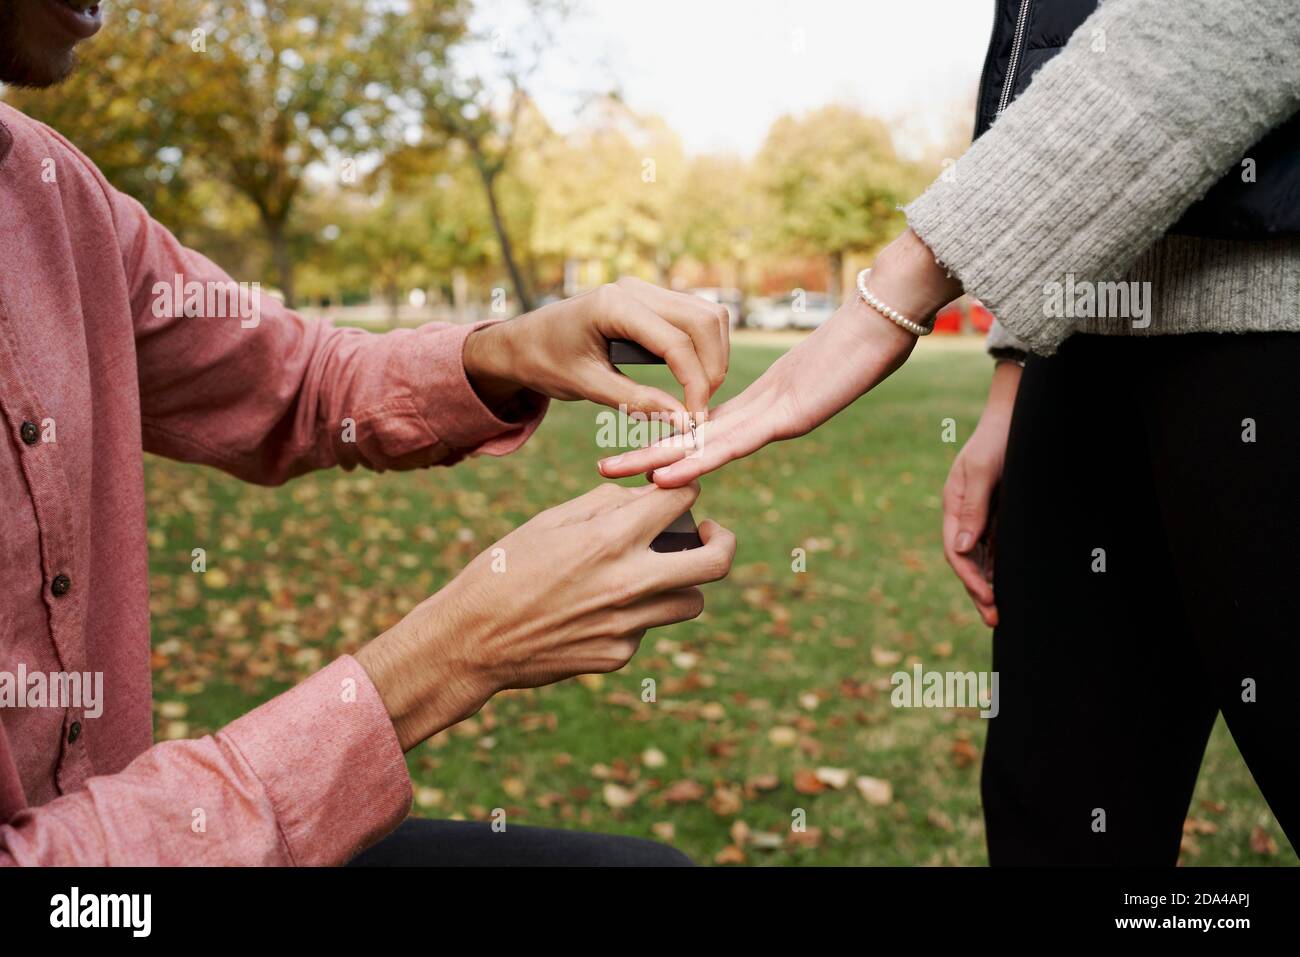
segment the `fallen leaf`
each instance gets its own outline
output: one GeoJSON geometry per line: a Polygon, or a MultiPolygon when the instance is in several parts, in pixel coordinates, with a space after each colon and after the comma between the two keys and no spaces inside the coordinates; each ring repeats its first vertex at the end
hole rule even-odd
{"type": "Polygon", "coordinates": [[[948,832],[954,831],[955,827],[950,817],[940,809],[934,808],[929,811],[927,815],[927,822],[932,826],[938,829],[948,832]]]}
{"type": "Polygon", "coordinates": [[[1261,825],[1255,825],[1251,832],[1249,841],[1252,852],[1262,856],[1276,856],[1278,852],[1278,845],[1271,835],[1261,825]]]}
{"type": "Polygon", "coordinates": [[[768,735],[769,742],[776,747],[792,747],[798,740],[798,732],[793,728],[786,726],[776,726],[769,730],[768,735]]]}
{"type": "Polygon", "coordinates": [[[970,767],[978,758],[978,752],[974,745],[968,740],[958,739],[953,742],[951,753],[955,765],[960,768],[970,767]]]}
{"type": "Polygon", "coordinates": [[[848,769],[829,767],[818,767],[814,773],[820,782],[836,790],[841,790],[847,786],[852,776],[852,772],[848,769]]]}
{"type": "Polygon", "coordinates": [[[796,771],[794,777],[794,788],[799,793],[809,795],[819,794],[825,789],[825,785],[813,770],[804,768],[796,771]]]}
{"type": "Polygon", "coordinates": [[[429,787],[421,787],[417,790],[415,798],[416,802],[420,807],[429,808],[435,808],[442,805],[444,798],[444,792],[440,789],[429,787]]]}
{"type": "Polygon", "coordinates": [[[731,816],[740,812],[744,806],[740,790],[736,788],[718,786],[714,791],[709,803],[710,809],[719,816],[731,816]]]}
{"type": "Polygon", "coordinates": [[[671,784],[663,793],[663,797],[668,803],[681,804],[702,800],[706,793],[705,787],[695,780],[684,779],[671,784]]]}
{"type": "Polygon", "coordinates": [[[621,785],[610,782],[605,784],[602,792],[605,803],[610,807],[616,809],[621,809],[629,807],[636,803],[638,796],[635,792],[621,785]]]}
{"type": "Polygon", "coordinates": [[[718,702],[708,702],[701,707],[700,712],[700,716],[705,720],[714,722],[723,720],[726,716],[725,706],[718,702]]]}
{"type": "Polygon", "coordinates": [[[882,648],[879,646],[873,646],[871,650],[871,657],[874,664],[878,667],[891,667],[896,665],[902,660],[902,653],[897,651],[882,648]]]}
{"type": "Polygon", "coordinates": [[[822,838],[822,830],[818,827],[810,827],[803,831],[791,831],[786,842],[789,847],[815,848],[820,845],[822,838]]]}
{"type": "Polygon", "coordinates": [[[868,776],[859,776],[855,783],[859,792],[870,805],[879,807],[889,805],[893,799],[892,784],[888,781],[868,776]]]}
{"type": "Polygon", "coordinates": [[[742,864],[746,863],[746,857],[742,849],[734,845],[729,845],[725,847],[714,856],[714,862],[719,865],[742,864]]]}

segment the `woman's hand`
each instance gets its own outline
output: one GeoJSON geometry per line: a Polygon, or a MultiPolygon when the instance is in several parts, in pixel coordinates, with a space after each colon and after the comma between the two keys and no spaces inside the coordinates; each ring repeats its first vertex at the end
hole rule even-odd
{"type": "Polygon", "coordinates": [[[901,365],[915,344],[916,337],[879,316],[858,301],[849,302],[798,346],[779,359],[743,393],[718,407],[708,422],[696,428],[697,448],[689,435],[674,435],[654,445],[601,460],[598,467],[606,477],[620,477],[653,471],[654,482],[665,489],[679,487],[733,460],[751,454],[771,442],[802,436],[827,420],[901,365]]]}
{"type": "MultiPolygon", "coordinates": [[[[916,337],[866,305],[855,295],[813,334],[781,358],[740,395],[717,408],[707,423],[696,430],[697,448],[688,436],[674,435],[653,446],[604,459],[598,465],[605,477],[618,477],[653,471],[653,481],[665,489],[680,486],[737,458],[751,454],[771,442],[806,434],[874,387],[904,363],[916,342],[916,337]]],[[[872,269],[871,288],[885,302],[914,318],[927,318],[961,292],[960,286],[939,267],[927,247],[909,230],[883,250],[872,269]]]]}
{"type": "Polygon", "coordinates": [[[1011,418],[1021,373],[1019,364],[1004,361],[997,364],[987,403],[975,431],[954,460],[944,490],[943,546],[946,558],[965,587],[982,619],[989,628],[998,625],[998,614],[992,585],[996,535],[996,495],[1002,476],[1011,418]]]}
{"type": "Polygon", "coordinates": [[[668,291],[637,279],[625,278],[582,295],[542,307],[519,318],[478,329],[466,339],[464,359],[466,373],[489,405],[507,401],[522,388],[561,400],[585,399],[631,412],[676,414],[682,422],[689,413],[698,423],[707,420],[709,399],[725,379],[729,358],[729,322],[726,308],[697,296],[668,291]],[[662,390],[639,384],[619,372],[608,360],[608,339],[631,339],[662,358],[684,389],[685,404],[662,390]]]}
{"type": "Polygon", "coordinates": [[[699,525],[704,547],[675,553],[651,552],[650,541],[696,501],[698,485],[666,491],[650,485],[635,489],[606,484],[581,497],[537,515],[473,560],[451,583],[416,607],[402,621],[360,650],[356,657],[376,685],[405,749],[476,712],[494,694],[503,689],[542,686],[580,674],[616,671],[629,662],[646,630],[695,618],[703,611],[703,596],[697,586],[726,576],[734,556],[735,536],[709,520],[699,525]]]}

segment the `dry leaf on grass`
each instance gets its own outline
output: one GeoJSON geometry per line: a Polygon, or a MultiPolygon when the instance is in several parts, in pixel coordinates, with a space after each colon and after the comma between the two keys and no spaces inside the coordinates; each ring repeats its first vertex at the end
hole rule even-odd
{"type": "Polygon", "coordinates": [[[633,790],[611,782],[605,784],[602,792],[604,801],[610,808],[621,809],[627,808],[636,803],[638,796],[633,790]]]}
{"type": "Polygon", "coordinates": [[[704,798],[706,791],[703,785],[696,781],[688,779],[684,779],[673,783],[661,794],[668,803],[681,804],[695,802],[704,798]]]}
{"type": "Polygon", "coordinates": [[[852,777],[852,771],[848,769],[829,767],[818,767],[814,773],[818,780],[825,785],[836,790],[841,790],[847,786],[852,777]]]}
{"type": "Polygon", "coordinates": [[[819,794],[825,789],[825,785],[818,777],[815,770],[804,768],[796,771],[794,777],[794,788],[799,793],[809,795],[819,794]]]}
{"type": "Polygon", "coordinates": [[[870,805],[879,807],[889,805],[893,799],[892,784],[888,781],[868,776],[859,776],[855,783],[859,792],[870,805]]]}
{"type": "Polygon", "coordinates": [[[1250,847],[1253,852],[1262,856],[1276,856],[1278,852],[1278,844],[1263,826],[1257,825],[1252,828],[1250,836],[1250,847]]]}

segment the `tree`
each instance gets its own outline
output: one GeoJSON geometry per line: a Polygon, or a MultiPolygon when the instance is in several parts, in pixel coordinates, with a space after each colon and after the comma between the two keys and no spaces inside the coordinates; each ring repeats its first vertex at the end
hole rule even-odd
{"type": "Polygon", "coordinates": [[[332,190],[313,197],[307,212],[324,241],[317,244],[307,261],[308,288],[318,297],[341,298],[344,291],[378,293],[388,306],[391,321],[409,289],[437,286],[445,291],[448,277],[458,271],[482,273],[495,260],[495,242],[480,192],[475,187],[473,169],[450,153],[395,152],[389,163],[375,173],[367,191],[332,190]]]}
{"type": "Polygon", "coordinates": [[[768,219],[764,194],[754,187],[752,171],[741,159],[730,156],[703,155],[689,159],[684,173],[672,194],[665,230],[673,249],[682,256],[703,264],[728,263],[733,268],[737,287],[744,287],[745,264],[752,252],[754,238],[768,219]]]}
{"type": "Polygon", "coordinates": [[[614,100],[602,99],[590,105],[583,126],[542,152],[537,175],[538,199],[531,244],[537,253],[603,263],[606,277],[643,271],[662,283],[684,248],[666,229],[674,197],[681,184],[686,162],[679,140],[660,119],[636,115],[614,100]]]}
{"type": "MultiPolygon", "coordinates": [[[[87,46],[88,68],[42,100],[59,113],[58,126],[74,140],[91,144],[91,155],[126,187],[147,195],[151,170],[161,177],[169,168],[217,179],[252,206],[267,244],[276,282],[288,304],[295,299],[292,219],[309,170],[331,168],[342,181],[358,178],[369,153],[381,153],[389,141],[379,133],[392,113],[388,38],[401,32],[406,14],[372,0],[197,0],[178,10],[171,5],[145,13],[130,9],[111,42],[87,46]],[[122,125],[122,132],[99,130],[105,124],[122,125]],[[142,161],[143,173],[130,169],[132,161],[142,161]]],[[[445,65],[449,46],[463,34],[462,0],[421,0],[420,56],[436,67],[445,65]]]]}
{"type": "MultiPolygon", "coordinates": [[[[501,26],[466,36],[455,59],[439,65],[418,57],[411,61],[398,84],[406,103],[421,117],[432,144],[437,145],[449,140],[463,145],[482,188],[502,260],[523,312],[533,309],[533,294],[523,269],[501,197],[503,179],[523,146],[519,140],[532,106],[526,87],[553,43],[555,28],[568,16],[567,0],[519,0],[517,11],[524,23],[511,40],[501,26]]],[[[432,13],[416,7],[406,28],[422,34],[432,13]]]]}
{"type": "Polygon", "coordinates": [[[766,238],[773,247],[828,256],[831,300],[838,302],[845,254],[875,250],[902,228],[904,220],[898,207],[915,193],[917,175],[910,165],[896,155],[889,128],[882,122],[841,106],[830,106],[815,111],[801,119],[785,116],[776,120],[756,160],[756,179],[774,207],[766,238]]]}

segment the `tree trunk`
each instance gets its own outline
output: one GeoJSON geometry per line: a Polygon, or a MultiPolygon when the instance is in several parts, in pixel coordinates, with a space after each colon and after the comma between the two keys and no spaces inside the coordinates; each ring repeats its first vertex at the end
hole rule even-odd
{"type": "Polygon", "coordinates": [[[828,287],[828,293],[832,308],[839,308],[842,296],[842,281],[844,258],[842,251],[835,251],[830,254],[830,271],[828,287]]]}
{"type": "Polygon", "coordinates": [[[502,258],[508,272],[522,312],[530,312],[533,308],[532,301],[515,258],[512,245],[505,226],[496,193],[495,184],[495,175],[479,163],[478,168],[485,191],[493,226],[499,242],[502,258]]]}
{"type": "Polygon", "coordinates": [[[392,279],[385,283],[385,296],[388,306],[388,325],[390,329],[398,328],[400,316],[400,284],[396,279],[392,279]]]}
{"type": "Polygon", "coordinates": [[[267,222],[266,227],[268,239],[271,247],[272,259],[278,283],[286,306],[293,309],[295,302],[294,277],[295,268],[282,222],[267,222]]]}

